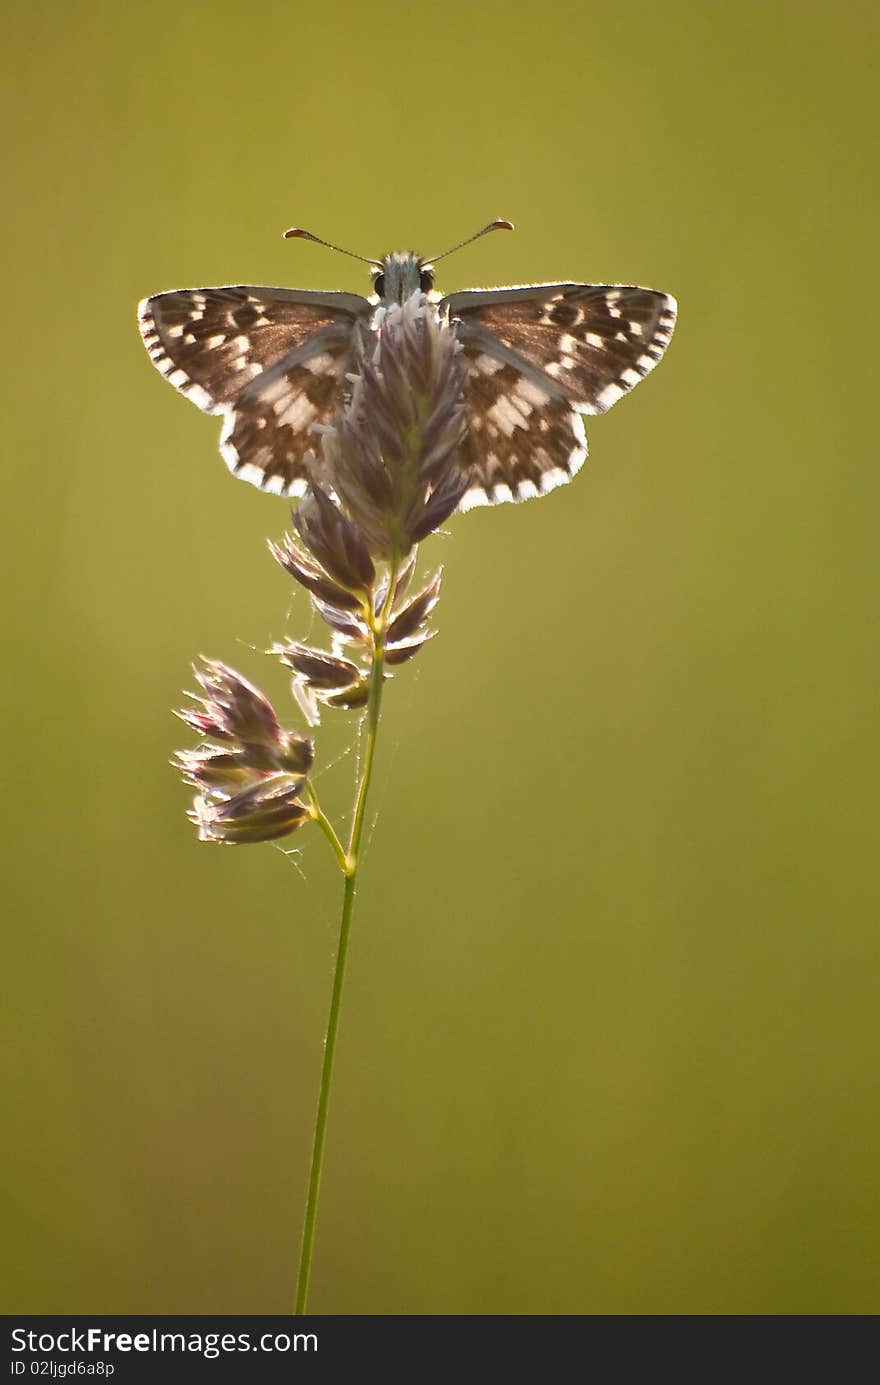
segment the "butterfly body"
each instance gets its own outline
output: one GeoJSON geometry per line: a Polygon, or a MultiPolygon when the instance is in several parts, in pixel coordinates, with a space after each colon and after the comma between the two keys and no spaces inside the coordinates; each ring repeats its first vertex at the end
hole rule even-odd
{"type": "Polygon", "coordinates": [[[328,424],[346,395],[359,339],[375,328],[385,308],[421,291],[455,330],[469,366],[465,391],[469,429],[455,464],[468,471],[472,482],[460,508],[539,496],[573,477],[587,454],[581,414],[602,413],[653,369],[667,347],[675,323],[676,302],[666,294],[637,286],[555,283],[458,292],[442,298],[432,292],[433,266],[413,253],[403,251],[374,262],[373,296],[240,285],[166,292],[142,301],[138,321],[145,346],[160,373],[205,412],[222,416],[221,451],[232,473],[268,491],[297,497],[305,492],[315,464],[315,425],[328,424]]]}

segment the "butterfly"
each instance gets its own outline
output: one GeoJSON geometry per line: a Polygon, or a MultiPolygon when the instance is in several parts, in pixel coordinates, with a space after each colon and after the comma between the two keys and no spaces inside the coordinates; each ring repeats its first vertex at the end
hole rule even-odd
{"type": "MultiPolygon", "coordinates": [[[[138,310],[140,332],[153,363],[168,381],[206,413],[223,416],[220,450],[233,474],[267,491],[289,496],[302,496],[317,464],[315,425],[327,425],[346,397],[360,339],[376,327],[383,309],[417,291],[427,295],[456,333],[467,360],[466,397],[468,432],[453,464],[469,474],[469,486],[459,509],[538,496],[573,477],[588,453],[581,415],[603,413],[655,367],[669,344],[678,311],[673,297],[646,287],[566,282],[459,291],[443,297],[433,291],[435,258],[395,252],[369,263],[373,277],[373,295],[239,285],[165,292],[142,300],[138,310]]],[[[513,229],[510,222],[497,220],[451,249],[455,250],[494,229],[513,229]]],[[[297,227],[284,234],[341,249],[297,227]]]]}

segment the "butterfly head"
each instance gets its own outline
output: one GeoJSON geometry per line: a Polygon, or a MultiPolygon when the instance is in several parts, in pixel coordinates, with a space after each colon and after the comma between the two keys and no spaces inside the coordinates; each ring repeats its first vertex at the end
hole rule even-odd
{"type": "Polygon", "coordinates": [[[417,291],[428,293],[433,288],[434,274],[432,265],[410,252],[394,252],[384,257],[374,273],[373,286],[374,291],[385,305],[399,303],[417,291]]]}
{"type": "Polygon", "coordinates": [[[490,223],[475,234],[439,255],[431,257],[420,257],[410,252],[394,252],[377,261],[353,253],[297,227],[286,230],[284,237],[306,239],[326,246],[372,266],[374,292],[386,306],[401,302],[415,292],[429,293],[434,285],[434,262],[491,231],[499,229],[514,229],[508,220],[499,219],[490,223]]]}

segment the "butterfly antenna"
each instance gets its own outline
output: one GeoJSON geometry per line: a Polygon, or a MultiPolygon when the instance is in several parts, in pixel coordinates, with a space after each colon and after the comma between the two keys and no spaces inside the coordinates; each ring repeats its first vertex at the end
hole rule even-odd
{"type": "Polygon", "coordinates": [[[286,230],[283,234],[284,238],[302,238],[319,244],[367,264],[381,268],[381,262],[370,258],[364,257],[325,240],[301,228],[296,227],[286,230]]]}
{"type": "Polygon", "coordinates": [[[428,264],[435,264],[440,260],[478,239],[490,232],[501,229],[514,230],[513,223],[505,219],[496,219],[471,236],[460,242],[439,255],[424,258],[419,262],[423,265],[428,264]]]}

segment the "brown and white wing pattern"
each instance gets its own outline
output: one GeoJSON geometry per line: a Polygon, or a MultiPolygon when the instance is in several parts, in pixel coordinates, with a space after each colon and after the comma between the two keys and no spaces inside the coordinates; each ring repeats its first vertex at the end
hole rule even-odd
{"type": "Polygon", "coordinates": [[[472,341],[465,347],[470,360],[466,385],[468,428],[461,450],[461,465],[469,470],[470,486],[458,508],[466,510],[476,506],[535,498],[566,482],[579,470],[588,453],[582,419],[551,379],[530,368],[527,362],[512,355],[505,359],[490,338],[478,344],[472,341]]]}
{"type": "Polygon", "coordinates": [[[473,483],[460,508],[538,496],[571,479],[587,456],[581,414],[601,414],[652,370],[669,344],[676,317],[676,301],[663,293],[637,286],[561,284],[456,292],[440,304],[454,322],[469,362],[467,387],[470,425],[462,462],[471,468],[473,483]]]}
{"type": "Polygon", "coordinates": [[[163,293],[142,301],[138,314],[141,334],[152,361],[167,380],[205,412],[224,416],[220,449],[232,473],[266,490],[287,495],[301,495],[308,485],[310,453],[315,444],[313,425],[328,422],[334,404],[342,398],[347,370],[351,368],[354,331],[359,321],[367,322],[372,309],[366,299],[350,293],[315,292],[251,286],[230,286],[163,293]]]}

